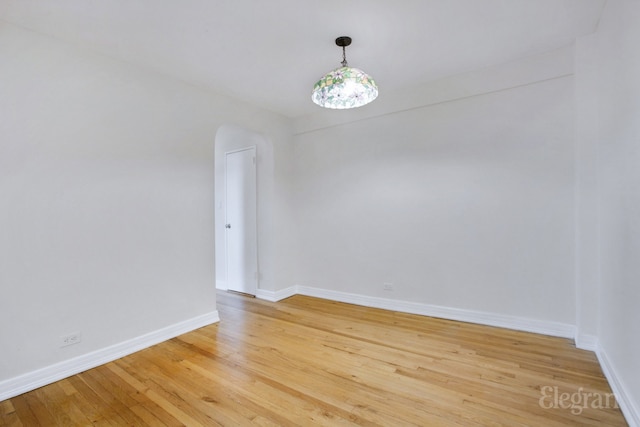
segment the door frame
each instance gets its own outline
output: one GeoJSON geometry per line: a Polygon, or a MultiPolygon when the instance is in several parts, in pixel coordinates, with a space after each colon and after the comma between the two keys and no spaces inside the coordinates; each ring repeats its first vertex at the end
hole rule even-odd
{"type": "MultiPolygon", "coordinates": [[[[245,147],[223,152],[225,157],[224,164],[224,177],[225,181],[224,194],[224,220],[225,224],[229,224],[228,211],[228,178],[227,157],[228,155],[245,151],[253,151],[253,167],[255,183],[254,186],[255,190],[252,195],[255,208],[253,225],[255,238],[252,252],[255,258],[255,269],[253,279],[255,283],[255,291],[246,293],[255,296],[259,288],[260,280],[260,270],[258,244],[258,190],[257,149],[257,145],[250,145],[245,147]]],[[[229,273],[229,265],[228,234],[225,227],[225,271],[227,290],[235,291],[230,288],[229,273]]]]}

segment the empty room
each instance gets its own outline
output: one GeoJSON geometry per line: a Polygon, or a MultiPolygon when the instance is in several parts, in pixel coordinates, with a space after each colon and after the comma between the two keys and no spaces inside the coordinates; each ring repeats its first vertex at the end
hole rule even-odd
{"type": "Polygon", "coordinates": [[[640,2],[635,0],[271,0],[124,1],[120,0],[0,0],[0,426],[304,426],[308,425],[421,426],[640,426],[640,2]]]}

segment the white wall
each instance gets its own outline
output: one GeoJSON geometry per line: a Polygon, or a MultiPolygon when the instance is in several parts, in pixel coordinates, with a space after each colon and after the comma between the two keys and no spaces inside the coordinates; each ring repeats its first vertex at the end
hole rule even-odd
{"type": "MultiPolygon", "coordinates": [[[[301,260],[297,284],[336,291],[570,324],[575,323],[574,250],[573,77],[563,67],[572,60],[570,49],[560,53],[561,66],[555,63],[532,76],[535,66],[519,67],[508,65],[495,68],[504,81],[518,84],[494,88],[496,70],[487,70],[477,80],[464,75],[434,83],[433,90],[415,89],[423,93],[470,93],[451,100],[439,95],[433,104],[369,118],[364,112],[360,121],[322,126],[310,119],[295,137],[296,193],[301,260]],[[471,82],[490,91],[475,91],[464,86],[471,82]],[[383,281],[394,283],[395,291],[383,291],[383,281]]],[[[538,59],[543,65],[548,56],[538,59]]]]}
{"type": "Polygon", "coordinates": [[[250,127],[268,136],[279,153],[288,142],[288,125],[282,117],[217,96],[199,88],[5,24],[0,22],[0,293],[0,383],[71,358],[89,353],[198,316],[215,312],[214,223],[214,138],[219,127],[227,122],[250,127]],[[59,336],[78,331],[82,333],[82,343],[59,349],[59,336]]]}
{"type": "Polygon", "coordinates": [[[635,425],[640,425],[640,175],[640,51],[637,44],[640,39],[640,1],[610,1],[605,8],[598,32],[598,49],[599,85],[598,89],[599,109],[599,142],[600,228],[601,292],[600,296],[599,339],[603,355],[619,382],[618,387],[626,393],[628,409],[633,408],[635,425]]]}

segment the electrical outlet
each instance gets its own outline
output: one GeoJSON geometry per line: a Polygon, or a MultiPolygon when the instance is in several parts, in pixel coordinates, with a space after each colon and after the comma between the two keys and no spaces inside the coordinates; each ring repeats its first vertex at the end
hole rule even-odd
{"type": "Polygon", "coordinates": [[[60,347],[64,347],[80,343],[82,339],[81,333],[79,332],[75,332],[77,333],[74,333],[63,336],[60,337],[60,347]]]}
{"type": "Polygon", "coordinates": [[[383,289],[386,291],[392,291],[394,290],[394,286],[393,283],[388,282],[384,282],[386,283],[383,283],[383,289]]]}

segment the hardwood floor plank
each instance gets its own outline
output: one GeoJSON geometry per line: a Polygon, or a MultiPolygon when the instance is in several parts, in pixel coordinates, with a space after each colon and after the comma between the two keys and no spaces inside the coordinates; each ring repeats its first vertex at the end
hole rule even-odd
{"type": "Polygon", "coordinates": [[[81,375],[86,384],[91,388],[104,403],[103,404],[110,408],[117,416],[125,425],[139,425],[142,421],[128,408],[138,403],[128,397],[126,392],[119,387],[114,387],[114,385],[102,372],[104,368],[101,366],[85,372],[81,375]]]}
{"type": "Polygon", "coordinates": [[[78,393],[73,395],[75,403],[94,425],[99,425],[110,426],[119,424],[123,425],[124,421],[108,403],[101,399],[99,395],[85,382],[84,375],[87,371],[69,378],[69,380],[78,393]]]}
{"type": "Polygon", "coordinates": [[[115,426],[309,426],[546,426],[625,426],[625,420],[613,401],[606,407],[592,407],[584,396],[606,396],[612,392],[593,353],[576,349],[571,340],[364,307],[297,295],[277,303],[226,293],[218,293],[218,308],[222,322],[183,335],[137,353],[4,402],[0,402],[0,426],[96,425],[115,426]],[[578,403],[571,405],[557,397],[564,394],[578,403]]]}
{"type": "Polygon", "coordinates": [[[37,420],[36,425],[55,425],[55,419],[47,409],[43,403],[40,396],[41,390],[37,389],[25,396],[25,399],[28,405],[36,419],[37,420]]]}
{"type": "Polygon", "coordinates": [[[4,401],[0,402],[0,426],[22,427],[23,425],[15,411],[15,409],[10,399],[4,401]]]}
{"type": "Polygon", "coordinates": [[[71,396],[66,394],[64,389],[59,382],[35,391],[40,392],[38,396],[56,420],[56,425],[89,425],[90,421],[79,408],[75,405],[71,396]]]}
{"type": "Polygon", "coordinates": [[[211,383],[201,376],[196,375],[191,371],[178,366],[180,359],[174,360],[175,354],[170,348],[166,347],[162,350],[164,356],[147,353],[144,359],[137,360],[135,364],[128,365],[125,369],[133,375],[138,375],[140,370],[144,369],[147,384],[156,392],[161,395],[176,408],[193,418],[202,425],[248,425],[248,420],[255,415],[246,410],[243,411],[245,416],[239,415],[232,405],[219,405],[225,399],[219,393],[219,385],[211,383]],[[175,374],[176,370],[181,370],[181,381],[177,383],[171,381],[171,377],[175,374]],[[139,366],[140,361],[145,365],[139,366]]]}
{"type": "Polygon", "coordinates": [[[130,408],[132,412],[133,412],[143,421],[143,425],[153,427],[165,427],[168,425],[163,422],[151,412],[143,406],[139,405],[135,405],[130,408]]]}
{"type": "MultiPolygon", "coordinates": [[[[122,369],[114,363],[107,366],[111,370],[117,372],[119,376],[150,400],[162,410],[175,419],[176,425],[182,425],[179,423],[189,426],[196,426],[203,425],[181,410],[179,406],[174,405],[171,401],[172,397],[167,394],[164,389],[148,377],[140,380],[122,369]]],[[[141,368],[140,371],[149,374],[150,368],[141,368]]],[[[148,349],[142,351],[135,355],[138,358],[143,355],[148,349]]],[[[124,359],[117,362],[120,364],[126,363],[124,359]]]]}
{"type": "Polygon", "coordinates": [[[39,424],[38,419],[36,418],[27,401],[27,395],[30,393],[26,393],[15,397],[9,400],[14,408],[15,412],[14,413],[18,418],[23,425],[28,426],[38,426],[39,424]]]}

